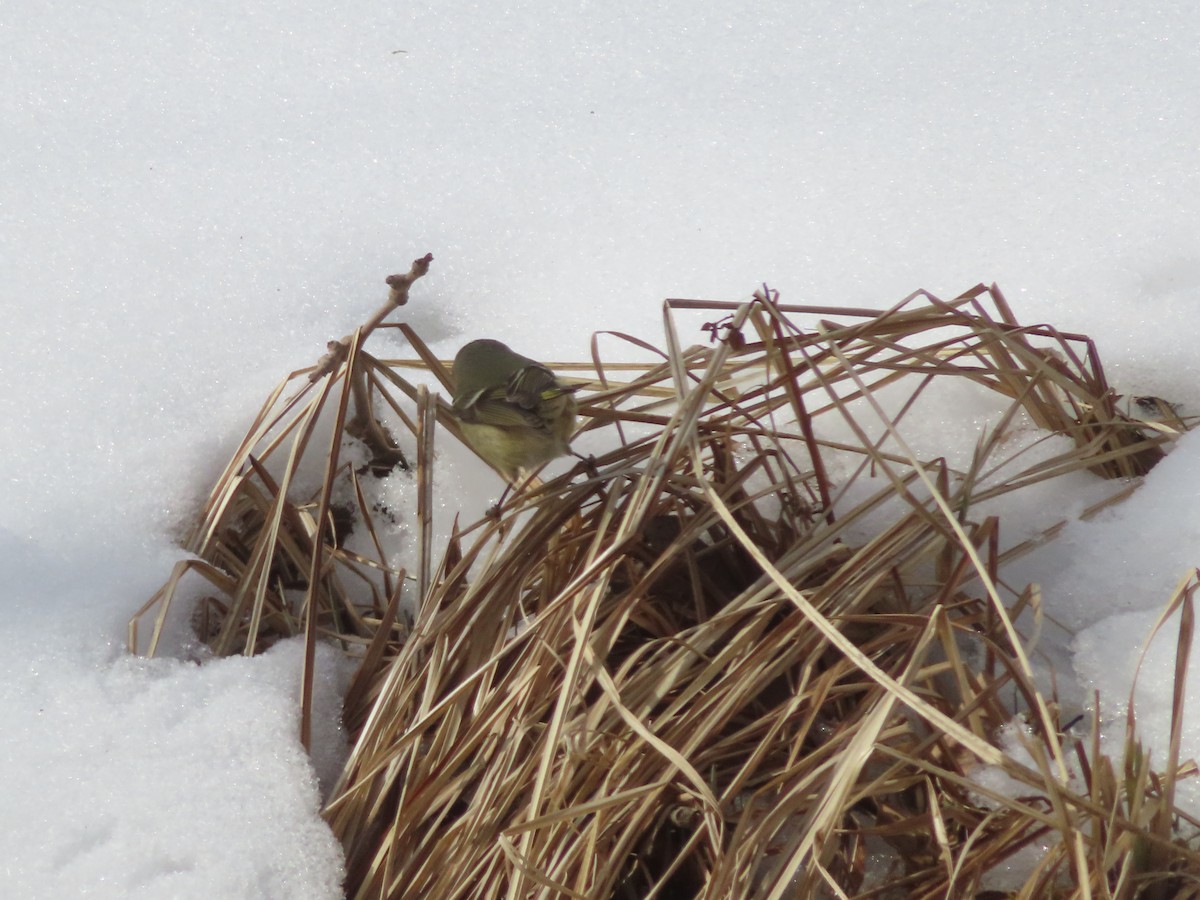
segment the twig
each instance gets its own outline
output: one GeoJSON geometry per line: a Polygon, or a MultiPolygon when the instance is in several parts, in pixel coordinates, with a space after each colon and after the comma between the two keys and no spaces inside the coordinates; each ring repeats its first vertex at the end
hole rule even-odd
{"type": "MultiPolygon", "coordinates": [[[[363,342],[374,331],[395,308],[406,305],[410,287],[415,281],[426,274],[433,259],[432,253],[427,253],[424,257],[414,260],[408,273],[388,276],[385,281],[390,287],[388,299],[361,328],[363,342]]],[[[313,383],[333,372],[346,357],[352,336],[348,335],[340,340],[330,341],[327,345],[327,353],[322,356],[313,372],[309,374],[308,380],[313,383]]]]}

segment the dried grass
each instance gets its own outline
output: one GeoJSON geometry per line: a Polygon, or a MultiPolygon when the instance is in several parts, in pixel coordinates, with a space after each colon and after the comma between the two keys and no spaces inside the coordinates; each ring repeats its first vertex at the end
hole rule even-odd
{"type": "MultiPolygon", "coordinates": [[[[433,443],[458,434],[444,402],[400,375],[420,367],[447,385],[446,369],[404,325],[419,360],[378,361],[352,336],[331,366],[294,373],[270,399],[215,489],[187,548],[195,553],[131,622],[131,645],[138,650],[140,619],[155,614],[147,649],[154,652],[180,581],[191,573],[212,585],[195,622],[215,653],[254,652],[287,635],[336,639],[363,660],[344,707],[356,745],[324,814],[346,848],[349,897],[554,897],[985,897],[985,873],[1027,847],[1044,848],[1023,888],[991,897],[1200,897],[1200,857],[1180,836],[1173,787],[1181,772],[1177,732],[1164,770],[1152,771],[1133,734],[1123,764],[1101,755],[1097,733],[1077,739],[1038,686],[1026,648],[1042,614],[1036,588],[1005,588],[1001,565],[1060,528],[1002,552],[997,517],[976,512],[991,499],[1082,470],[1115,480],[1145,474],[1179,430],[1121,414],[1090,340],[1045,326],[1019,326],[997,288],[978,287],[948,303],[921,291],[886,311],[783,306],[765,289],[750,303],[668,300],[660,364],[605,366],[596,342],[591,364],[555,364],[585,382],[580,412],[611,446],[590,475],[582,467],[519,491],[501,513],[458,529],[435,562],[431,533],[433,443]],[[902,420],[926,394],[949,381],[971,382],[1006,398],[1006,412],[982,434],[967,466],[916,457],[902,435],[902,420]],[[360,480],[401,466],[417,483],[415,572],[391,570],[360,480]],[[700,309],[712,316],[713,346],[682,348],[674,317],[700,309]],[[1071,439],[1058,453],[1008,453],[1014,433],[1033,428],[1071,439]],[[297,499],[293,486],[306,451],[324,462],[320,490],[297,499]],[[356,471],[340,452],[349,433],[370,447],[372,462],[356,471]],[[348,528],[365,529],[377,553],[348,552],[342,539],[348,528]],[[999,748],[1016,714],[1024,723],[1021,755],[999,748]],[[998,793],[980,776],[999,771],[1018,787],[998,793]]],[[[1184,582],[1171,603],[1185,611],[1179,656],[1185,667],[1195,583],[1184,582]]]]}

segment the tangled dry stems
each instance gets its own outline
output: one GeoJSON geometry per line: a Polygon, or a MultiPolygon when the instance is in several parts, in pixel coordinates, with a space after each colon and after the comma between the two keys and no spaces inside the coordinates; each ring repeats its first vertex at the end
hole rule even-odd
{"type": "MultiPolygon", "coordinates": [[[[668,300],[666,344],[655,363],[606,366],[595,343],[591,363],[555,365],[585,383],[581,413],[606,446],[592,475],[581,466],[518,492],[500,514],[457,529],[445,547],[432,547],[434,443],[458,437],[444,401],[401,375],[419,367],[448,387],[446,368],[401,324],[419,359],[382,361],[365,352],[359,331],[318,368],[293,373],[272,396],[228,466],[186,547],[194,553],[131,622],[131,645],[139,650],[139,620],[155,613],[147,650],[154,653],[180,583],[197,577],[210,587],[195,609],[195,627],[215,653],[253,653],[286,636],[336,640],[362,660],[344,706],[355,747],[324,814],[346,848],[349,897],[987,897],[987,873],[1027,847],[1041,848],[1022,887],[992,897],[1199,897],[1200,857],[1180,835],[1173,785],[1182,768],[1176,739],[1164,767],[1154,772],[1133,738],[1122,763],[1101,754],[1096,730],[1078,737],[1037,683],[1025,644],[1041,613],[1036,588],[1005,585],[1003,564],[1058,531],[1007,547],[988,501],[1081,470],[1121,481],[1146,473],[1179,429],[1136,421],[1120,412],[1090,340],[1045,326],[1019,326],[997,288],[977,287],[948,303],[921,291],[884,311],[782,306],[768,289],[743,304],[668,300]],[[1002,398],[1003,412],[981,435],[967,466],[917,457],[903,437],[903,419],[925,394],[948,382],[972,382],[1002,398]],[[362,480],[390,471],[415,481],[410,571],[392,568],[378,522],[393,513],[369,501],[362,480]],[[1060,451],[1026,458],[1007,449],[1022,428],[1070,438],[1060,451]],[[682,347],[673,316],[707,311],[714,345],[682,347]],[[305,495],[295,489],[306,453],[321,464],[320,488],[305,495]],[[349,435],[366,447],[366,463],[342,460],[349,435]],[[1000,793],[979,776],[1000,771],[1016,786],[1000,793]],[[1000,749],[1018,721],[1022,754],[1000,749]]],[[[1189,624],[1194,583],[1186,581],[1172,599],[1189,624]]],[[[306,671],[305,741],[312,670],[306,671]]]]}

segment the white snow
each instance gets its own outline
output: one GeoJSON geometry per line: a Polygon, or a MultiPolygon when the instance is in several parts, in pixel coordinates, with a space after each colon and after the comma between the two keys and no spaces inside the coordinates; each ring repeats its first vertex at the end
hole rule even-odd
{"type": "MultiPolygon", "coordinates": [[[[297,739],[298,648],[283,645],[256,659],[194,664],[123,656],[124,624],[181,557],[172,536],[186,524],[271,387],[361,321],[386,296],[382,278],[431,250],[435,267],[413,292],[409,321],[447,357],[466,339],[492,335],[539,359],[582,357],[591,331],[608,328],[659,340],[663,297],[742,300],[765,280],[789,302],[883,307],[921,286],[948,298],[980,281],[1000,283],[1020,319],[1091,334],[1120,393],[1153,393],[1199,409],[1200,223],[1200,11],[1192,4],[964,2],[648,3],[286,1],[105,3],[8,4],[0,14],[0,113],[6,140],[0,160],[0,421],[0,610],[0,894],[24,897],[339,897],[338,849],[317,815],[320,793],[297,739]]],[[[1099,687],[1117,731],[1137,652],[1174,585],[1200,560],[1200,442],[1189,437],[1132,499],[1023,563],[1044,585],[1048,609],[1076,630],[1081,694],[1099,687]]],[[[1165,734],[1174,637],[1164,636],[1141,678],[1139,721],[1149,734],[1165,734]]],[[[324,654],[323,766],[336,766],[336,693],[346,674],[324,654]]],[[[492,500],[449,479],[442,504],[479,510],[492,500]]],[[[908,429],[924,448],[942,424],[934,415],[908,429]]],[[[1188,720],[1184,754],[1200,756],[1200,723],[1188,720]]],[[[1077,497],[1047,496],[1046,506],[1077,511],[1077,497]]],[[[395,337],[375,337],[380,355],[401,354],[395,337]]],[[[1007,530],[1028,528],[1016,503],[1007,530]]]]}

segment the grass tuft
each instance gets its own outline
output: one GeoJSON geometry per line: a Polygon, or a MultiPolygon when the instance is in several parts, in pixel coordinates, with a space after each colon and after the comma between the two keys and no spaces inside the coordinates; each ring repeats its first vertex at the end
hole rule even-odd
{"type": "MultiPolygon", "coordinates": [[[[193,616],[197,632],[215,654],[257,652],[286,636],[337,640],[361,661],[344,708],[356,744],[324,813],[347,851],[348,897],[1038,897],[1200,897],[1200,856],[1183,838],[1173,787],[1190,768],[1179,759],[1178,728],[1161,772],[1139,748],[1132,717],[1123,761],[1103,756],[1095,723],[1077,735],[1053,696],[1042,691],[1029,651],[1043,618],[1037,586],[1008,586],[1003,565],[1061,530],[1061,521],[1009,547],[996,508],[1007,495],[1084,472],[1112,481],[1111,503],[1158,461],[1186,423],[1137,420],[1121,412],[1090,339],[1042,325],[1020,326],[998,288],[979,286],[948,302],[919,291],[885,311],[784,305],[765,287],[749,303],[667,300],[665,346],[616,337],[656,355],[656,363],[607,365],[595,341],[591,361],[551,365],[581,385],[581,415],[600,452],[593,475],[583,466],[518,491],[498,515],[459,526],[446,547],[432,547],[434,446],[459,435],[444,400],[403,377],[417,368],[449,388],[446,368],[405,325],[416,360],[378,360],[363,349],[361,330],[316,368],[294,372],[269,399],[215,489],[186,548],[193,553],[131,622],[131,648],[154,653],[182,581],[198,578],[207,589],[193,616]],[[904,424],[921,407],[980,395],[998,407],[966,454],[917,452],[904,424]],[[394,569],[364,479],[403,470],[415,483],[413,571],[394,569]],[[708,315],[709,346],[684,346],[678,321],[708,315]],[[995,875],[1017,859],[1027,875],[1007,886],[995,875]]],[[[1186,581],[1168,605],[1182,610],[1179,674],[1186,671],[1194,582],[1186,581]]]]}

